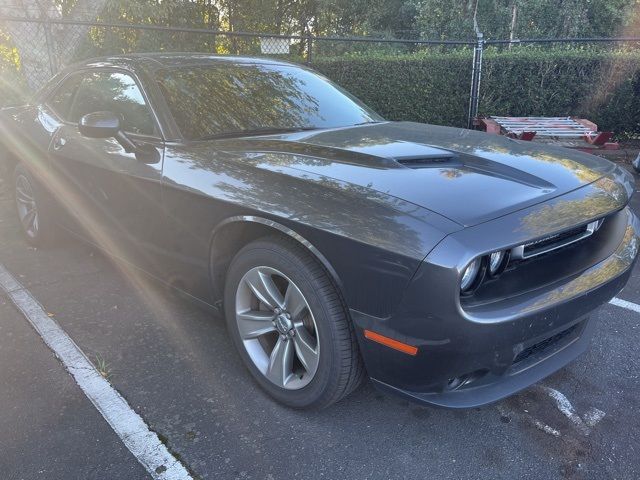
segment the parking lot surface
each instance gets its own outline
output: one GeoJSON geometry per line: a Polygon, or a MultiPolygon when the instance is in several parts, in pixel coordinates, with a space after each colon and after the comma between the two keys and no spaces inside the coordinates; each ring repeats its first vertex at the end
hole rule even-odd
{"type": "MultiPolygon", "coordinates": [[[[4,265],[35,297],[174,454],[196,478],[211,479],[343,479],[425,479],[430,478],[491,479],[640,479],[640,313],[608,304],[595,313],[598,326],[591,348],[578,360],[541,383],[495,405],[462,411],[422,407],[378,392],[368,383],[343,401],[321,412],[297,411],[278,406],[257,387],[237,357],[220,318],[170,294],[166,289],[110,261],[94,248],[67,236],[50,248],[35,250],[22,239],[7,192],[0,187],[0,264],[4,265]]],[[[19,479],[133,479],[149,477],[32,328],[0,292],[0,478],[19,479]]],[[[619,298],[640,304],[640,273],[637,266],[632,279],[619,298]]],[[[640,198],[635,196],[632,205],[640,213],[640,198]]]]}

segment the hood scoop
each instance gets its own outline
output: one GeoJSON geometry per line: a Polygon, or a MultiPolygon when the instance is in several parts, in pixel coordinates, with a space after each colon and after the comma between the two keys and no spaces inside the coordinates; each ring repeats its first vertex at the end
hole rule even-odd
{"type": "Polygon", "coordinates": [[[443,163],[449,166],[461,166],[461,162],[454,162],[458,158],[453,154],[448,155],[437,155],[413,157],[393,158],[399,163],[409,168],[416,169],[435,167],[441,167],[443,163]]]}
{"type": "Polygon", "coordinates": [[[393,142],[379,143],[372,145],[357,146],[351,149],[359,152],[378,157],[389,158],[409,168],[415,169],[441,166],[444,162],[448,164],[456,159],[456,154],[449,151],[418,143],[402,141],[395,141],[393,142]]]}

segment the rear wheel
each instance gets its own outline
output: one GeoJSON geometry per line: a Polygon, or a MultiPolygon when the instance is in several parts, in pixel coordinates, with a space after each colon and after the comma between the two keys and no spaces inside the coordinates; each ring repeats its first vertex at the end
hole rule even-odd
{"type": "Polygon", "coordinates": [[[228,329],[245,364],[262,388],[283,404],[298,408],[322,408],[336,402],[356,388],[363,378],[364,372],[354,333],[344,305],[332,281],[320,264],[296,243],[276,236],[256,241],[244,247],[236,256],[230,266],[225,289],[225,309],[228,329]]]}
{"type": "Polygon", "coordinates": [[[21,229],[27,240],[31,245],[39,247],[50,241],[54,237],[55,226],[42,199],[41,192],[38,191],[37,184],[29,170],[23,164],[18,164],[15,169],[14,174],[14,195],[17,213],[21,225],[21,229]]]}

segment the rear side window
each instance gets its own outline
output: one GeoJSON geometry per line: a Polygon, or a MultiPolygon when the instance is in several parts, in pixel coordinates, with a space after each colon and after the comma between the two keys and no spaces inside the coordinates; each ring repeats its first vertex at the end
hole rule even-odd
{"type": "Polygon", "coordinates": [[[80,75],[72,75],[63,81],[63,82],[56,90],[47,103],[52,110],[63,120],[68,121],[71,106],[79,85],[82,78],[80,75]]]}
{"type": "Polygon", "coordinates": [[[126,74],[117,72],[95,71],[84,75],[71,109],[70,120],[74,122],[79,122],[80,118],[87,114],[100,111],[111,111],[120,117],[123,130],[130,133],[149,135],[155,134],[155,124],[149,108],[144,99],[143,95],[133,78],[126,74]]]}

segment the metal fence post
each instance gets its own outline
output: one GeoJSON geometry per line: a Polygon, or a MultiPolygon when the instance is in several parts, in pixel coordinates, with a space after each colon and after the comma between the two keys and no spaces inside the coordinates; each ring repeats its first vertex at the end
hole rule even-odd
{"type": "Polygon", "coordinates": [[[310,34],[307,38],[307,59],[306,63],[311,65],[312,60],[313,40],[313,38],[310,34]]]}
{"type": "Polygon", "coordinates": [[[45,37],[45,41],[46,45],[50,71],[51,76],[57,74],[58,70],[57,60],[55,52],[55,47],[53,43],[52,24],[48,21],[48,17],[44,16],[44,21],[43,26],[45,37]]]}
{"type": "Polygon", "coordinates": [[[474,50],[473,59],[472,74],[470,98],[468,118],[468,129],[474,129],[474,119],[478,116],[479,102],[480,84],[482,68],[483,50],[485,41],[481,32],[477,31],[477,41],[474,50]]]}

